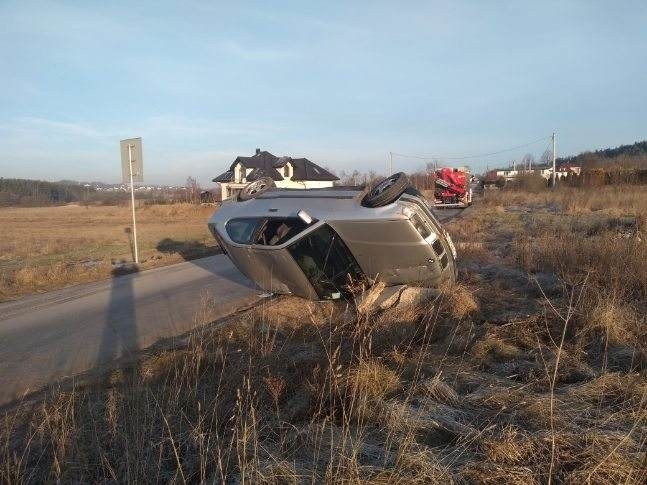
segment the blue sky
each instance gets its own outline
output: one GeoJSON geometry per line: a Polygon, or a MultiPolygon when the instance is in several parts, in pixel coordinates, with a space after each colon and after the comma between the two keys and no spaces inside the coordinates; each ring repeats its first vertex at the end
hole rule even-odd
{"type": "MultiPolygon", "coordinates": [[[[647,139],[647,1],[627,1],[319,2],[176,2],[64,1],[56,2],[0,0],[0,177],[120,181],[119,139],[143,136],[146,182],[179,183],[191,174],[205,184],[225,169],[237,154],[251,154],[257,146],[279,155],[305,156],[337,171],[370,170],[385,172],[389,151],[433,157],[479,154],[514,146],[558,131],[558,152],[567,154],[647,139]]],[[[545,142],[496,156],[468,160],[475,171],[502,164],[529,151],[539,157],[549,144],[545,142]]],[[[395,157],[395,169],[413,170],[424,165],[424,160],[395,157]]]]}

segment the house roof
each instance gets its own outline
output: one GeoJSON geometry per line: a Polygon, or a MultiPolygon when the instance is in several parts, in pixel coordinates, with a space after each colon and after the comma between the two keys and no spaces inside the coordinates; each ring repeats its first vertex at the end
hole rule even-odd
{"type": "Polygon", "coordinates": [[[253,169],[256,174],[256,178],[259,178],[263,176],[271,177],[274,181],[279,181],[284,179],[279,172],[274,168],[274,164],[279,158],[267,151],[259,151],[251,157],[239,156],[235,159],[229,169],[233,171],[235,166],[240,163],[247,169],[253,169]]]}
{"type": "Polygon", "coordinates": [[[290,178],[295,181],[305,181],[309,180],[314,181],[334,181],[339,180],[339,178],[313,162],[305,158],[294,158],[289,160],[293,167],[293,176],[290,178]]]}
{"type": "Polygon", "coordinates": [[[234,179],[234,172],[233,170],[229,170],[213,179],[212,181],[221,183],[232,182],[234,179]]]}
{"type": "Polygon", "coordinates": [[[331,181],[340,180],[336,176],[332,174],[318,165],[305,158],[277,157],[269,152],[257,150],[256,154],[250,157],[238,156],[227,171],[212,180],[215,182],[230,182],[234,180],[234,171],[235,167],[239,162],[244,168],[253,170],[246,176],[247,180],[255,180],[264,176],[271,177],[274,181],[279,181],[283,180],[283,176],[279,173],[277,169],[282,167],[289,162],[293,165],[293,175],[290,180],[297,181],[331,181]]]}

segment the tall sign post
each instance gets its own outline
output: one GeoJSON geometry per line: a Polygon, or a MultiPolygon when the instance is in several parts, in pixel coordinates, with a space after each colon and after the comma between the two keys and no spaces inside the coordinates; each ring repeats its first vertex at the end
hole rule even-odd
{"type": "Polygon", "coordinates": [[[552,188],[554,189],[556,185],[556,137],[555,132],[553,132],[552,137],[552,188]]]}
{"type": "Polygon", "coordinates": [[[143,182],[143,167],[142,144],[141,138],[133,138],[120,141],[122,169],[122,182],[130,184],[133,228],[133,239],[135,263],[139,264],[136,225],[135,209],[134,186],[134,182],[143,182]]]}

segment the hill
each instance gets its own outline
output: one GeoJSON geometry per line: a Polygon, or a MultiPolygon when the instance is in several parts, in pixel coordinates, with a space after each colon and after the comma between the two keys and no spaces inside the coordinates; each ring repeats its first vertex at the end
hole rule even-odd
{"type": "Polygon", "coordinates": [[[647,140],[643,140],[630,145],[623,145],[613,148],[608,148],[595,151],[587,151],[573,156],[558,158],[557,164],[568,164],[581,166],[586,168],[616,166],[628,168],[647,168],[647,140]]]}

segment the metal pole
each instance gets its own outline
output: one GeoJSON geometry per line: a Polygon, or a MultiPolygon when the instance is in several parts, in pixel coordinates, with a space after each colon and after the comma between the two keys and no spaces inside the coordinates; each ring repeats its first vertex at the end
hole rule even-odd
{"type": "Polygon", "coordinates": [[[138,264],[139,263],[138,254],[137,235],[136,226],[135,209],[134,186],[133,181],[132,158],[132,145],[130,144],[128,145],[129,165],[130,178],[131,194],[132,214],[133,226],[133,239],[134,245],[135,263],[138,264]]]}
{"type": "Polygon", "coordinates": [[[552,187],[555,188],[556,180],[556,137],[555,132],[553,132],[552,137],[552,187]]]}

